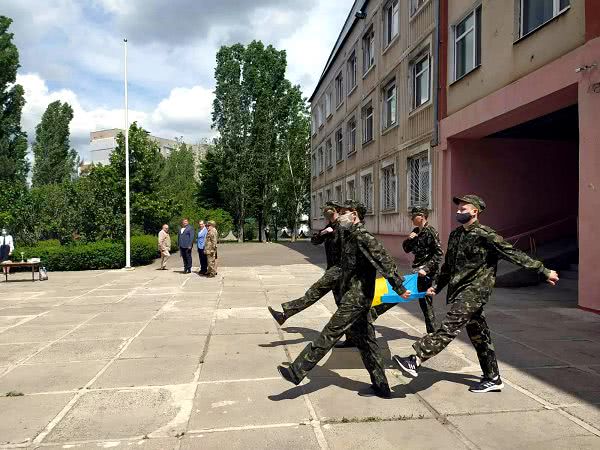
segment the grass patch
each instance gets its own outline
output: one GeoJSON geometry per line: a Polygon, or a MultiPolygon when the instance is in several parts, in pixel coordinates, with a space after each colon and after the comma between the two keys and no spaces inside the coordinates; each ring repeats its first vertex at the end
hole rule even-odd
{"type": "Polygon", "coordinates": [[[7,397],[18,397],[23,396],[25,395],[21,392],[14,391],[10,391],[4,395],[7,397]]]}
{"type": "Polygon", "coordinates": [[[411,415],[399,415],[388,417],[369,416],[365,417],[353,417],[349,418],[343,417],[340,419],[328,419],[321,422],[324,424],[331,424],[362,423],[385,422],[397,421],[414,420],[424,419],[425,415],[421,414],[417,415],[411,415]]]}

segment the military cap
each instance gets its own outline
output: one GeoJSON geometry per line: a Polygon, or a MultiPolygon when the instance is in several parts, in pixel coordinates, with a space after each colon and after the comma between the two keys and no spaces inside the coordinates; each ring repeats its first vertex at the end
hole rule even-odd
{"type": "Polygon", "coordinates": [[[207,225],[214,226],[216,226],[216,222],[211,220],[210,219],[207,223],[207,225]]]}
{"type": "Polygon", "coordinates": [[[417,207],[412,207],[410,211],[410,216],[413,218],[418,215],[422,215],[427,218],[429,214],[429,212],[428,208],[416,206],[417,207]]]}
{"type": "Polygon", "coordinates": [[[339,203],[335,201],[326,201],[323,207],[324,210],[331,209],[335,209],[337,210],[344,207],[342,203],[339,203]]]}
{"type": "Polygon", "coordinates": [[[344,202],[342,206],[343,208],[352,210],[356,211],[358,216],[360,220],[363,220],[366,214],[367,210],[367,209],[361,202],[354,200],[349,199],[344,202]]]}
{"type": "Polygon", "coordinates": [[[464,203],[471,204],[477,208],[481,213],[486,209],[486,204],[482,198],[476,195],[472,194],[467,194],[462,196],[453,198],[453,202],[457,205],[462,202],[464,203]]]}

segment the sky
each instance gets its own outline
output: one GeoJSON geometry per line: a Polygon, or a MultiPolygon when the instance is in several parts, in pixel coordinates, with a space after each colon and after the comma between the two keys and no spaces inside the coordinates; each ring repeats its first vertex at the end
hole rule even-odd
{"type": "Polygon", "coordinates": [[[311,95],[353,2],[348,0],[35,0],[0,0],[0,13],[13,19],[11,30],[20,53],[20,67],[16,81],[24,87],[26,100],[22,123],[31,143],[35,136],[35,128],[48,104],[56,100],[67,101],[74,108],[74,118],[71,124],[71,143],[85,161],[89,159],[89,133],[94,130],[124,127],[124,56],[123,37],[128,40],[129,118],[157,136],[168,138],[182,137],[190,144],[215,135],[210,127],[214,85],[215,56],[219,47],[239,42],[248,43],[255,39],[287,51],[289,80],[300,85],[306,98],[311,95]]]}

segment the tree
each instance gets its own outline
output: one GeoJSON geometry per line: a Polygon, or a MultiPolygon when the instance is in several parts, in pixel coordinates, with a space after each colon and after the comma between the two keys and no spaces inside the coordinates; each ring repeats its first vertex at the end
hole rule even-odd
{"type": "Polygon", "coordinates": [[[191,148],[182,141],[178,141],[178,145],[171,152],[165,160],[164,169],[162,170],[160,182],[162,195],[174,199],[185,208],[186,206],[195,204],[195,196],[197,188],[196,178],[195,159],[191,148]]]}
{"type": "Polygon", "coordinates": [[[219,146],[210,146],[205,157],[200,163],[199,172],[199,181],[197,186],[196,201],[199,206],[210,209],[223,208],[225,203],[220,188],[220,181],[222,178],[223,159],[222,152],[219,146]]]}
{"type": "Polygon", "coordinates": [[[43,185],[61,183],[71,179],[76,172],[77,154],[75,150],[70,147],[69,132],[69,125],[73,117],[73,110],[69,104],[56,101],[49,104],[36,128],[36,138],[33,145],[34,163],[32,183],[34,187],[43,185]]]}
{"type": "Polygon", "coordinates": [[[5,16],[0,16],[0,181],[25,184],[29,168],[29,164],[26,158],[27,150],[27,135],[21,128],[21,116],[23,107],[25,103],[24,91],[21,85],[15,84],[17,71],[19,67],[19,53],[13,42],[13,34],[7,31],[13,21],[5,16]]]}

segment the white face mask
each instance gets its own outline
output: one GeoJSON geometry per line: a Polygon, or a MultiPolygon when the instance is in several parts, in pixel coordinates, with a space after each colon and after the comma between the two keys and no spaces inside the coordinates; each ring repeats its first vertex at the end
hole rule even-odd
{"type": "Polygon", "coordinates": [[[347,229],[351,227],[354,222],[354,216],[352,212],[350,212],[339,216],[338,219],[339,224],[341,228],[347,229]]]}

